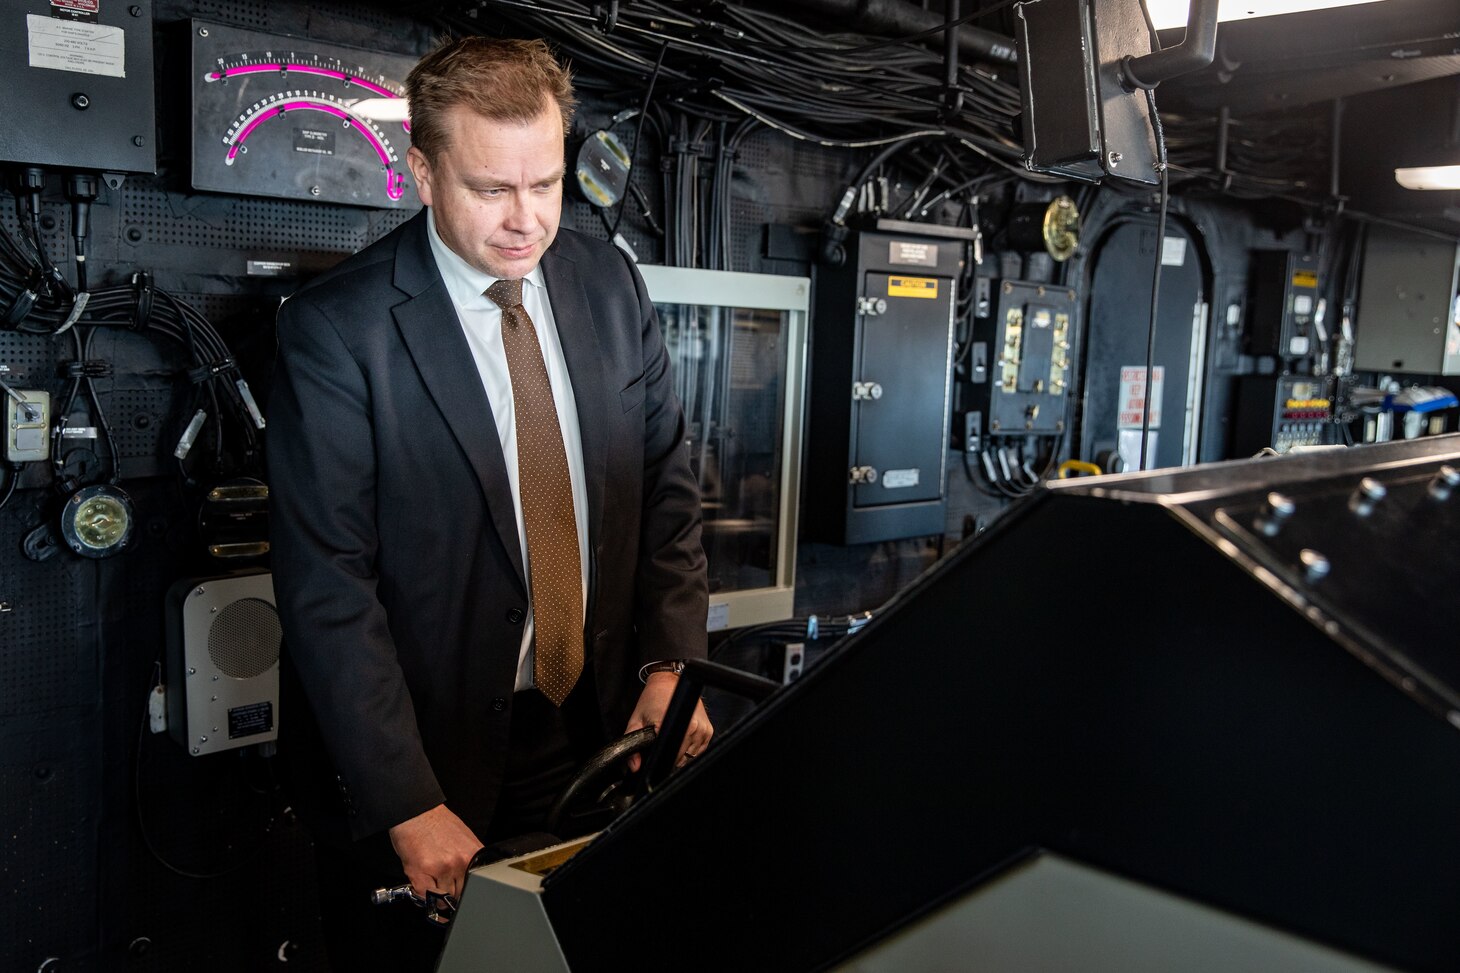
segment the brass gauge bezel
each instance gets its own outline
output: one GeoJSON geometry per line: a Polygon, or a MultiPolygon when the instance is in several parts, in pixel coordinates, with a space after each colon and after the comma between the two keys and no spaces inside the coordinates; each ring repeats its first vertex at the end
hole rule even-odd
{"type": "Polygon", "coordinates": [[[1050,202],[1045,211],[1042,226],[1042,236],[1046,250],[1055,261],[1063,263],[1077,252],[1079,244],[1080,215],[1072,198],[1063,195],[1050,202]]]}
{"type": "Polygon", "coordinates": [[[105,558],[119,553],[128,546],[135,532],[135,509],[128,495],[118,487],[107,483],[80,488],[68,499],[62,511],[60,529],[66,544],[75,553],[87,558],[105,558]]]}

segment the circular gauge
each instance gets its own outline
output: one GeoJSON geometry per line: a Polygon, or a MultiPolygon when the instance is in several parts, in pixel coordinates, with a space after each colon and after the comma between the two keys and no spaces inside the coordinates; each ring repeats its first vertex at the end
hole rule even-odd
{"type": "Polygon", "coordinates": [[[1042,223],[1042,235],[1045,248],[1052,258],[1057,261],[1065,261],[1077,251],[1079,240],[1080,216],[1073,200],[1066,196],[1060,196],[1050,203],[1045,211],[1042,223]]]}
{"type": "Polygon", "coordinates": [[[72,495],[65,505],[61,519],[61,530],[67,544],[73,551],[85,557],[98,558],[108,557],[121,551],[130,541],[135,525],[132,503],[125,492],[112,485],[94,485],[83,488],[72,495]]]}
{"type": "Polygon", "coordinates": [[[577,152],[575,171],[577,185],[582,195],[590,204],[603,208],[613,207],[622,198],[629,182],[631,159],[625,147],[616,137],[606,130],[599,130],[585,140],[577,152]]]}

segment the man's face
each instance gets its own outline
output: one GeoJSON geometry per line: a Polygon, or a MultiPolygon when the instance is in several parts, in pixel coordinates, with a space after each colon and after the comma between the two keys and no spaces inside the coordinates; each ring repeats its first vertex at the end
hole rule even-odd
{"type": "Polygon", "coordinates": [[[556,106],[546,101],[544,110],[528,123],[490,120],[461,105],[447,112],[448,145],[431,160],[413,146],[406,159],[416,179],[421,200],[433,210],[437,232],[449,248],[477,269],[499,278],[521,278],[533,269],[555,237],[561,217],[564,164],[564,135],[561,118],[556,106]]]}

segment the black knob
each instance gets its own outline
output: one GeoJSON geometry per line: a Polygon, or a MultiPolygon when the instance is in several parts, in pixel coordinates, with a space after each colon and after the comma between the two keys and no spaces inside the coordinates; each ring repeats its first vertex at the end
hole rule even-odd
{"type": "Polygon", "coordinates": [[[491,708],[496,712],[501,712],[505,710],[507,705],[504,697],[495,697],[491,703],[491,708]]]}
{"type": "Polygon", "coordinates": [[[514,607],[508,610],[505,617],[507,622],[514,624],[519,624],[524,620],[525,614],[523,610],[514,607]]]}

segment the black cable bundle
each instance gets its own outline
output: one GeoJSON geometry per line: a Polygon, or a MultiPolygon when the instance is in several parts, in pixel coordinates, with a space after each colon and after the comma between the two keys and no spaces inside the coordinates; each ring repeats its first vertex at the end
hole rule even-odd
{"type": "MultiPolygon", "coordinates": [[[[189,416],[195,418],[200,408],[215,425],[213,467],[221,470],[229,445],[227,429],[234,429],[242,444],[235,454],[244,465],[251,465],[260,455],[260,437],[263,421],[226,343],[206,318],[193,307],[151,284],[151,275],[140,271],[129,284],[104,287],[85,293],[84,305],[49,259],[36,228],[18,240],[0,225],[0,307],[13,309],[5,327],[23,334],[56,335],[72,329],[75,359],[62,374],[70,380],[51,435],[59,447],[66,417],[83,389],[91,403],[97,426],[109,444],[112,483],[119,477],[119,455],[93,381],[109,367],[90,359],[96,327],[119,327],[159,336],[187,350],[190,364],[189,375],[196,388],[189,416]]],[[[59,449],[52,449],[53,461],[58,470],[65,458],[59,449]]],[[[187,451],[180,446],[179,468],[189,480],[184,460],[187,451]]],[[[189,446],[201,429],[190,427],[184,438],[189,446]]]]}

